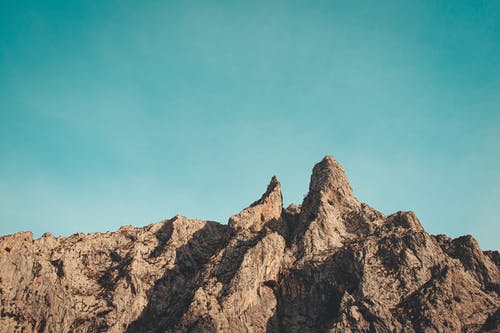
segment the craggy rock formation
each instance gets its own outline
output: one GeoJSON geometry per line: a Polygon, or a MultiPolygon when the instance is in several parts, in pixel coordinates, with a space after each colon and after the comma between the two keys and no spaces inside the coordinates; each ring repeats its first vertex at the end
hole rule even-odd
{"type": "Polygon", "coordinates": [[[470,235],[452,239],[443,235],[433,236],[425,232],[413,212],[400,212],[386,216],[355,198],[343,169],[332,157],[326,157],[313,168],[309,192],[301,206],[292,205],[283,210],[280,184],[274,176],[262,198],[230,219],[228,225],[178,217],[142,228],[124,227],[115,232],[83,234],[55,238],[48,233],[36,240],[29,231],[0,238],[0,332],[330,332],[500,332],[500,254],[496,251],[481,251],[476,241],[470,235]]]}

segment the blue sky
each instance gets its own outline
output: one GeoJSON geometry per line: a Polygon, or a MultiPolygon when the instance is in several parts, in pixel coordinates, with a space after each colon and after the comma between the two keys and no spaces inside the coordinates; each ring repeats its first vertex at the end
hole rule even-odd
{"type": "Polygon", "coordinates": [[[223,222],[260,196],[274,173],[282,183],[285,203],[300,203],[307,189],[312,166],[325,155],[333,155],[343,164],[358,198],[387,214],[400,210],[414,210],[430,233],[473,234],[484,248],[498,248],[500,183],[500,114],[499,110],[500,2],[494,1],[173,1],[0,1],[0,235],[30,229],[38,236],[46,230],[56,234],[113,230],[122,225],[146,225],[178,214],[223,222]]]}

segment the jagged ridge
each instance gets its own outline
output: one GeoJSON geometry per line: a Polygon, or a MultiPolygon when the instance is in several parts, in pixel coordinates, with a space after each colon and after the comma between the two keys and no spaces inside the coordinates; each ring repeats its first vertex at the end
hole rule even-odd
{"type": "Polygon", "coordinates": [[[56,238],[49,234],[35,240],[30,232],[0,237],[0,332],[340,332],[473,332],[498,330],[500,318],[500,254],[496,251],[481,251],[476,241],[470,236],[451,239],[443,235],[432,236],[425,232],[413,212],[399,212],[388,217],[356,199],[343,169],[333,157],[327,156],[313,168],[309,192],[301,206],[283,207],[280,183],[274,176],[262,198],[229,219],[228,225],[176,216],[169,220],[142,228],[124,227],[115,232],[84,234],[56,238]]]}

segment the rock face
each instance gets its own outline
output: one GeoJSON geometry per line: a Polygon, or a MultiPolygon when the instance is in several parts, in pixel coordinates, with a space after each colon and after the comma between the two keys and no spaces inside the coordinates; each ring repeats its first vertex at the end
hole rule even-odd
{"type": "Polygon", "coordinates": [[[326,157],[313,168],[309,192],[301,206],[283,207],[280,184],[274,176],[262,198],[229,219],[228,225],[178,217],[142,228],[122,227],[117,232],[82,234],[56,238],[48,233],[36,240],[29,231],[0,238],[0,332],[329,332],[500,332],[500,254],[496,251],[481,251],[476,241],[470,235],[452,239],[443,235],[433,236],[425,232],[416,216],[411,212],[400,212],[387,216],[356,200],[342,167],[331,157],[326,157]]]}

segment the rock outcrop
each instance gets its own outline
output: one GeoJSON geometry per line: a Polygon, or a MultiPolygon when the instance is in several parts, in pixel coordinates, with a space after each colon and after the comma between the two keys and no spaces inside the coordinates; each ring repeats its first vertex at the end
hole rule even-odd
{"type": "Polygon", "coordinates": [[[329,332],[500,332],[500,254],[496,251],[482,251],[473,237],[467,236],[451,239],[443,235],[432,236],[426,233],[413,212],[400,212],[387,216],[356,199],[342,167],[331,157],[326,157],[313,168],[308,194],[301,206],[283,207],[280,184],[274,176],[263,196],[240,213],[231,217],[227,225],[207,221],[193,220],[180,216],[141,228],[123,227],[116,232],[83,234],[55,238],[49,233],[36,240],[30,232],[0,237],[0,332],[329,332]]]}

